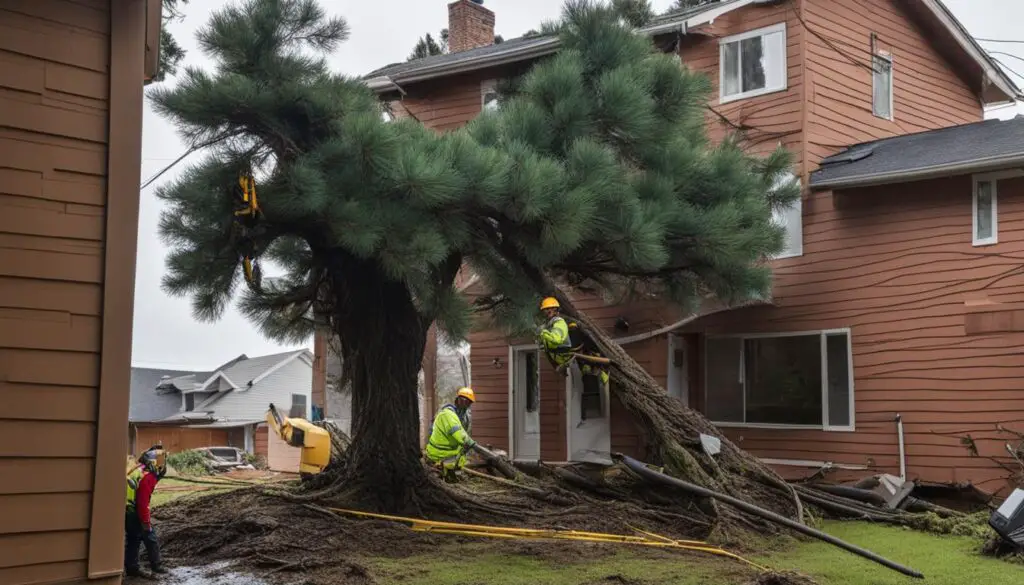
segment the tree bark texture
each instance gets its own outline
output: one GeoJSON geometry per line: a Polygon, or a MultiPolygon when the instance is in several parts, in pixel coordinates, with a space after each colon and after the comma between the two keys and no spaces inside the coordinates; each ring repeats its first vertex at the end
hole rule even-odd
{"type": "Polygon", "coordinates": [[[418,374],[421,368],[429,323],[419,314],[405,285],[387,279],[374,265],[348,257],[339,257],[331,269],[335,311],[332,327],[339,336],[345,367],[349,370],[352,392],[352,441],[345,458],[345,483],[359,500],[378,509],[397,512],[415,509],[418,491],[429,482],[423,465],[419,437],[418,374]]]}

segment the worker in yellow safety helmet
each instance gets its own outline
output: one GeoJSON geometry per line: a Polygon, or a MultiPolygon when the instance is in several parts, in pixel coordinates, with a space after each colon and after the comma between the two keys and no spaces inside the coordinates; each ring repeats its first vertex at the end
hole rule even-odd
{"type": "Polygon", "coordinates": [[[475,401],[475,394],[472,388],[464,387],[458,390],[454,404],[447,404],[440,409],[433,422],[432,431],[425,449],[427,458],[440,469],[446,481],[455,481],[455,472],[465,466],[468,451],[477,444],[470,436],[471,419],[469,411],[475,401]]]}
{"type": "Polygon", "coordinates": [[[144,544],[152,572],[158,574],[164,574],[168,572],[162,565],[157,537],[152,525],[150,510],[151,497],[157,484],[166,473],[166,454],[161,445],[155,445],[138,457],[136,465],[127,471],[126,478],[127,484],[125,518],[125,548],[124,567],[126,576],[143,576],[139,566],[139,546],[144,544]]]}
{"type": "MultiPolygon", "coordinates": [[[[574,320],[567,320],[560,313],[560,303],[553,297],[548,297],[541,300],[540,308],[547,322],[538,331],[538,338],[548,359],[556,368],[564,371],[564,367],[576,354],[599,356],[601,355],[591,340],[585,334],[574,320]]],[[[582,360],[578,365],[583,378],[584,394],[588,396],[600,393],[600,389],[607,386],[610,380],[610,376],[604,367],[582,360]]],[[[585,421],[585,409],[581,414],[581,423],[585,421]]]]}

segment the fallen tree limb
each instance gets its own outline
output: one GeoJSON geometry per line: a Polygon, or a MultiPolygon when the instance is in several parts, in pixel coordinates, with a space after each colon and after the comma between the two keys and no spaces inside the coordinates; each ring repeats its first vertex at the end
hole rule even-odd
{"type": "Polygon", "coordinates": [[[641,462],[622,454],[612,454],[616,459],[622,462],[631,470],[645,479],[686,490],[696,495],[717,500],[764,519],[787,527],[804,534],[834,545],[875,562],[900,573],[917,578],[924,578],[922,573],[884,558],[872,552],[780,515],[743,501],[660,473],[649,468],[641,462]]]}

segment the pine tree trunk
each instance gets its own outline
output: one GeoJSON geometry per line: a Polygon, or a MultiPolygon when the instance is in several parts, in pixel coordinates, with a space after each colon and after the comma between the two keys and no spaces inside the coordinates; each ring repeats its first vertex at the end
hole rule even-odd
{"type": "Polygon", "coordinates": [[[334,328],[340,338],[344,363],[350,375],[352,398],[351,444],[344,460],[344,480],[351,497],[369,507],[391,512],[402,512],[415,509],[419,491],[429,482],[422,461],[419,434],[418,374],[421,367],[429,324],[420,316],[404,286],[387,280],[375,268],[348,258],[334,276],[335,307],[334,328]]]}

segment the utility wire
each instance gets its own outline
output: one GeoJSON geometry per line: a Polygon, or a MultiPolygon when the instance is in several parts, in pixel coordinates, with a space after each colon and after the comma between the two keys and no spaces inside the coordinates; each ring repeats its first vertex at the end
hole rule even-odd
{"type": "Polygon", "coordinates": [[[184,153],[147,180],[140,186],[140,191],[145,189],[160,177],[179,163],[191,154],[199,150],[213,145],[226,139],[232,136],[229,134],[223,134],[199,144],[193,145],[184,153]]]}
{"type": "Polygon", "coordinates": [[[993,57],[993,61],[994,61],[1007,71],[1015,75],[1020,79],[1024,80],[1024,75],[1015,70],[1007,65],[1006,63],[1001,60],[997,58],[993,57]]]}
{"type": "Polygon", "coordinates": [[[1020,44],[1024,44],[1024,40],[999,39],[991,39],[974,37],[976,41],[986,42],[1001,43],[1020,44]]]}

